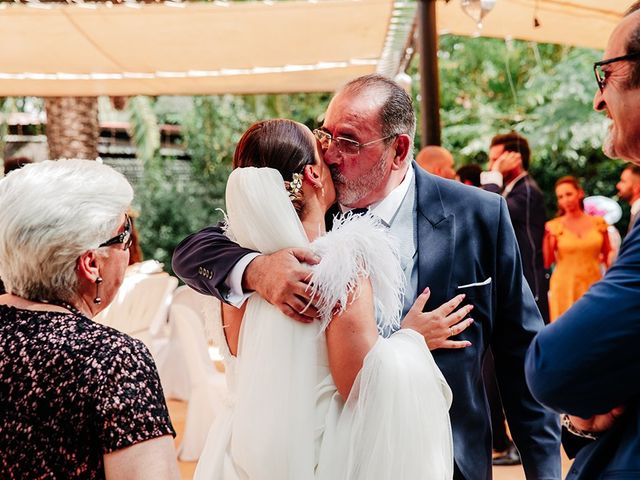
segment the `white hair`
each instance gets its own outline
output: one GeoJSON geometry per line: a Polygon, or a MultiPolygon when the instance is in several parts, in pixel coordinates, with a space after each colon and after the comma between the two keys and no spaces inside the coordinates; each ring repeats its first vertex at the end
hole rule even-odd
{"type": "Polygon", "coordinates": [[[91,160],[58,160],[31,164],[10,173],[0,181],[0,276],[8,292],[32,300],[71,300],[75,297],[78,284],[76,269],[77,260],[84,252],[94,249],[113,236],[133,198],[133,190],[125,177],[110,167],[91,160]]]}

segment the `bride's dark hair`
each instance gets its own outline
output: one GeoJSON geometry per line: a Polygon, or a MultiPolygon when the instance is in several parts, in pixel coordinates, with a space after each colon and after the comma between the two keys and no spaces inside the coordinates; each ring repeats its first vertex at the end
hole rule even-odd
{"type": "MultiPolygon", "coordinates": [[[[278,170],[285,181],[285,186],[289,189],[289,183],[292,179],[294,173],[302,173],[305,166],[315,162],[315,146],[304,126],[296,122],[286,119],[272,119],[255,123],[243,134],[235,150],[233,161],[233,168],[250,167],[269,167],[278,170]]],[[[300,190],[291,201],[299,214],[303,206],[302,191],[300,190]]]]}

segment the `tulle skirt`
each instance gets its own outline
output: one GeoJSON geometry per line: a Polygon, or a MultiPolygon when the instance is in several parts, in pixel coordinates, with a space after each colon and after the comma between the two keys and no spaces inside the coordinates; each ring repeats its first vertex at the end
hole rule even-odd
{"type": "MultiPolygon", "coordinates": [[[[450,390],[426,346],[423,337],[413,330],[400,330],[387,339],[380,338],[367,356],[346,403],[342,401],[329,374],[317,385],[316,412],[315,424],[307,426],[315,432],[315,464],[305,474],[319,480],[440,480],[451,479],[453,474],[453,458],[451,428],[448,413],[452,398],[450,390]]],[[[263,467],[260,460],[234,456],[232,437],[234,424],[245,420],[235,418],[232,405],[219,416],[211,431],[196,471],[195,480],[282,480],[281,476],[263,467]]],[[[256,431],[256,436],[260,437],[269,433],[256,431]]],[[[267,406],[277,410],[278,405],[267,406]]],[[[265,405],[259,407],[264,411],[265,405]]]]}

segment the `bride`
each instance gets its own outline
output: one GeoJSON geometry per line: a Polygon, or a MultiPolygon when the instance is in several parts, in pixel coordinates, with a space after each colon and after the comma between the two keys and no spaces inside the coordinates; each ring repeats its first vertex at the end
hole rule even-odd
{"type": "Polygon", "coordinates": [[[195,479],[220,480],[393,480],[451,479],[453,472],[452,439],[448,413],[452,394],[430,353],[421,334],[410,328],[426,303],[426,294],[421,295],[403,322],[403,327],[386,340],[377,331],[400,322],[404,276],[389,233],[370,213],[335,220],[331,233],[325,231],[325,214],[336,198],[331,177],[309,128],[295,122],[281,119],[258,122],[242,136],[234,155],[234,169],[226,185],[227,235],[244,247],[266,253],[289,247],[310,247],[321,259],[309,280],[321,320],[310,324],[295,322],[254,293],[241,309],[223,305],[223,324],[217,327],[225,362],[230,401],[212,427],[195,474],[195,479]]]}

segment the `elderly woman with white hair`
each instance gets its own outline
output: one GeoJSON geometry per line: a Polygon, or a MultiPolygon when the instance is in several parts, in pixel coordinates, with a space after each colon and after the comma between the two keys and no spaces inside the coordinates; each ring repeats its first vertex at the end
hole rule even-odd
{"type": "Polygon", "coordinates": [[[93,161],[65,160],[33,164],[11,173],[0,182],[0,273],[8,293],[0,296],[0,478],[82,478],[155,479],[176,478],[178,474],[172,437],[175,433],[171,424],[154,362],[142,343],[108,327],[93,322],[92,318],[111,302],[122,282],[129,258],[130,220],[125,214],[133,197],[132,189],[124,177],[109,167],[93,161]]]}

